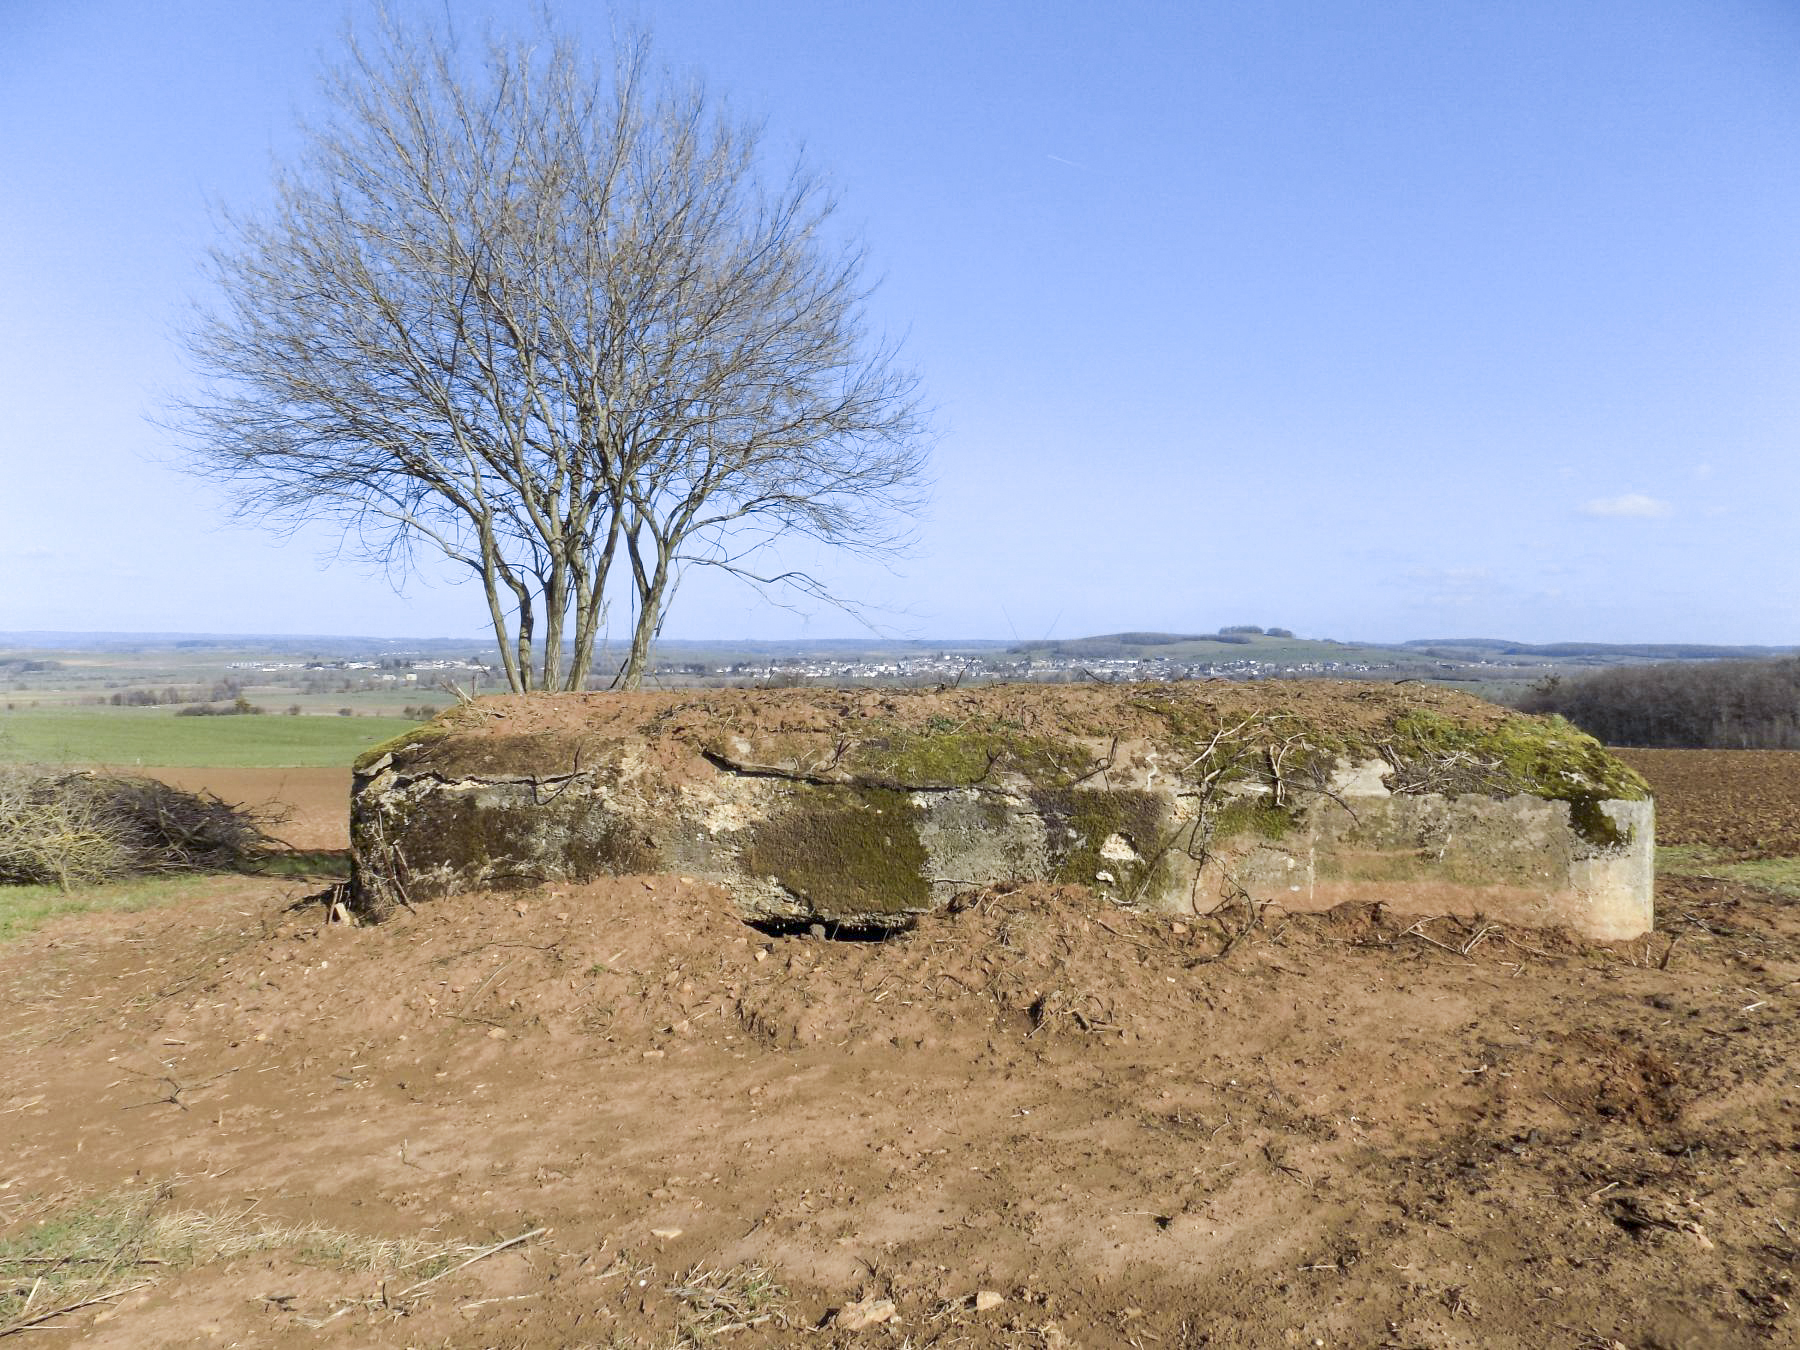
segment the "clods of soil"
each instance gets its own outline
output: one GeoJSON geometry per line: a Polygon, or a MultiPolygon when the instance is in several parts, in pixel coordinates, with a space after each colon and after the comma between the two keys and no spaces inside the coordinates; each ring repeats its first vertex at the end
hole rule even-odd
{"type": "Polygon", "coordinates": [[[119,1294],[54,1318],[71,1344],[339,1346],[1539,1346],[1718,1347],[1793,1344],[1799,1228],[1800,911],[1764,891],[1689,878],[1664,895],[1659,931],[1628,945],[1440,919],[1418,924],[1365,905],[1316,916],[1229,914],[1210,924],[1126,913],[1072,889],[983,891],[883,942],[769,934],[743,925],[711,888],[667,875],[443,900],[372,929],[335,923],[302,882],[202,881],[179,908],[62,920],[0,949],[0,1243],[0,1271],[29,1291],[17,1243],[104,1197],[152,1192],[142,1212],[213,1216],[220,1230],[264,1235],[226,1255],[205,1246],[120,1269],[119,1294]],[[351,1259],[374,1239],[425,1244],[431,1264],[351,1259]]]}

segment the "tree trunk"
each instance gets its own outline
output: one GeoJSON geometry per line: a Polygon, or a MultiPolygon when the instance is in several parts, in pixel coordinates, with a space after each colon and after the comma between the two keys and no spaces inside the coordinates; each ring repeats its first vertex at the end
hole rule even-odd
{"type": "Polygon", "coordinates": [[[544,580],[545,632],[540,689],[557,690],[562,684],[563,633],[569,600],[566,562],[559,555],[552,559],[549,577],[544,580]]]}
{"type": "Polygon", "coordinates": [[[519,609],[514,668],[516,672],[513,685],[514,692],[523,693],[531,692],[534,682],[533,660],[534,616],[530,588],[509,573],[506,578],[514,593],[519,609]]]}
{"type": "Polygon", "coordinates": [[[606,611],[605,589],[619,537],[617,513],[611,513],[606,542],[591,572],[578,568],[576,578],[576,629],[573,657],[565,688],[571,691],[580,691],[592,670],[593,651],[601,621],[606,611]]]}
{"type": "Polygon", "coordinates": [[[669,571],[669,550],[659,542],[655,567],[647,582],[640,587],[640,608],[627,661],[618,681],[618,687],[627,690],[638,690],[641,686],[652,642],[660,630],[669,571]]]}

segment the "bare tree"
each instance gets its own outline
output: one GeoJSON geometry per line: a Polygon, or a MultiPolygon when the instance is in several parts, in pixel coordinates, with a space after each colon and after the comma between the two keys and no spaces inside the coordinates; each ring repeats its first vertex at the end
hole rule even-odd
{"type": "Polygon", "coordinates": [[[861,251],[831,238],[835,196],[802,163],[772,185],[764,179],[760,129],[716,108],[703,89],[655,75],[641,35],[617,44],[610,64],[588,60],[567,35],[493,40],[473,63],[437,31],[409,32],[389,20],[372,43],[351,39],[346,63],[326,77],[332,116],[307,130],[304,155],[278,171],[273,210],[229,218],[210,264],[217,301],[199,310],[186,342],[201,385],[176,413],[196,470],[228,484],[239,515],[288,528],[328,518],[354,547],[401,578],[434,551],[478,577],[513,690],[583,687],[610,599],[629,594],[635,609],[632,645],[616,682],[635,688],[685,566],[721,567],[758,586],[832,598],[817,577],[758,566],[776,540],[795,534],[874,554],[899,546],[923,495],[927,443],[913,374],[867,328],[861,251]]]}

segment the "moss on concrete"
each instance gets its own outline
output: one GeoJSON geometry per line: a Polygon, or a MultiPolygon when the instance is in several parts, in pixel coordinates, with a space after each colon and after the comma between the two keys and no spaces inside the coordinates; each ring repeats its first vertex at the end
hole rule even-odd
{"type": "Polygon", "coordinates": [[[1032,802],[1044,821],[1054,880],[1094,888],[1102,872],[1115,879],[1110,887],[1098,881],[1098,887],[1128,901],[1156,888],[1163,879],[1166,847],[1165,803],[1159,796],[1146,791],[1072,788],[1039,788],[1031,793],[1032,802]],[[1136,853],[1135,859],[1108,857],[1101,850],[1115,834],[1136,853]]]}
{"type": "Polygon", "coordinates": [[[903,791],[865,788],[807,787],[798,789],[783,811],[752,826],[742,854],[743,867],[752,875],[774,877],[785,889],[823,911],[895,914],[929,908],[931,897],[926,854],[918,829],[918,812],[903,791]]]}
{"type": "Polygon", "coordinates": [[[439,718],[407,730],[366,750],[353,761],[353,772],[359,775],[365,774],[386,755],[400,759],[416,748],[422,748],[450,736],[460,728],[455,723],[439,718]]]}
{"type": "Polygon", "coordinates": [[[359,851],[378,857],[382,839],[399,845],[409,874],[415,876],[446,871],[470,884],[499,887],[536,884],[547,879],[589,880],[602,875],[654,870],[654,851],[621,820],[590,798],[571,798],[544,806],[525,800],[495,800],[489,793],[430,793],[413,800],[395,802],[377,827],[359,830],[359,851]]]}
{"type": "Polygon", "coordinates": [[[1592,845],[1613,848],[1630,842],[1630,831],[1620,829],[1602,807],[1607,800],[1646,800],[1652,795],[1643,777],[1607,752],[1601,744],[1560,717],[1515,716],[1488,728],[1477,727],[1425,710],[1407,712],[1393,721],[1391,752],[1435,791],[1476,790],[1492,796],[1523,793],[1568,803],[1572,828],[1592,845]],[[1442,766],[1443,782],[1433,783],[1433,769],[1442,766]]]}
{"type": "MultiPolygon", "coordinates": [[[[1002,835],[1029,797],[1045,833],[1029,827],[1029,867],[1057,881],[1082,884],[1125,903],[1173,888],[1195,843],[1241,840],[1247,857],[1305,825],[1339,762],[1386,758],[1403,793],[1504,797],[1522,793],[1563,802],[1580,837],[1601,849],[1630,841],[1607,814],[1606,801],[1649,796],[1642,779],[1564,721],[1518,715],[1459,696],[1388,686],[1326,688],[1277,685],[1247,695],[1235,686],[1139,687],[1106,692],[1000,691],[833,704],[772,696],[768,707],[708,695],[693,706],[675,702],[654,717],[540,715],[524,702],[500,715],[461,707],[374,748],[356,762],[363,775],[389,755],[401,780],[387,796],[385,827],[415,868],[480,878],[467,884],[637,870],[654,864],[655,846],[581,804],[617,778],[622,747],[669,734],[684,753],[712,746],[716,765],[791,782],[740,788],[757,811],[775,804],[773,817],[732,831],[746,873],[770,878],[821,914],[900,914],[929,907],[931,857],[983,840],[995,872],[1014,864],[986,834],[1002,835]],[[1107,744],[1119,744],[1122,781],[1154,784],[1156,791],[1118,788],[1096,773],[1107,744]],[[935,793],[967,788],[968,803],[950,810],[935,793]],[[441,777],[446,785],[406,784],[408,775],[441,777]],[[1196,800],[1206,804],[1205,820],[1185,815],[1196,800]]],[[[665,755],[651,779],[674,800],[684,782],[665,755]]],[[[652,805],[629,795],[643,834],[652,805]]],[[[1380,867],[1410,869],[1410,858],[1380,867]]]]}
{"type": "Polygon", "coordinates": [[[1249,833],[1272,840],[1284,838],[1294,824],[1293,815],[1269,801],[1252,798],[1242,798],[1229,802],[1216,813],[1212,822],[1212,837],[1218,841],[1249,833]]]}
{"type": "MultiPolygon", "coordinates": [[[[1213,789],[1238,784],[1259,784],[1273,789],[1276,785],[1272,753],[1279,753],[1282,777],[1291,782],[1304,783],[1326,777],[1341,758],[1372,758],[1377,752],[1373,744],[1361,745],[1343,733],[1289,712],[1258,713],[1247,717],[1225,716],[1207,706],[1194,707],[1173,691],[1149,691],[1130,706],[1156,714],[1166,726],[1165,740],[1175,754],[1181,777],[1193,784],[1209,780],[1213,789]]],[[[1244,828],[1278,827],[1273,819],[1258,823],[1245,816],[1224,832],[1240,832],[1244,828]]]]}
{"type": "Polygon", "coordinates": [[[392,755],[396,768],[407,774],[430,773],[447,780],[488,779],[532,780],[561,777],[594,766],[592,753],[584,757],[584,738],[578,734],[545,731],[517,734],[457,734],[465,729],[453,722],[432,721],[372,749],[356,760],[354,771],[365,774],[385,754],[392,755]]]}
{"type": "Polygon", "coordinates": [[[1085,749],[1077,743],[1033,735],[997,722],[946,724],[947,720],[933,718],[921,730],[882,726],[859,738],[845,753],[843,766],[851,772],[909,786],[964,787],[991,781],[996,773],[1016,773],[1035,783],[1067,784],[1088,770],[1090,757],[1085,749]]]}

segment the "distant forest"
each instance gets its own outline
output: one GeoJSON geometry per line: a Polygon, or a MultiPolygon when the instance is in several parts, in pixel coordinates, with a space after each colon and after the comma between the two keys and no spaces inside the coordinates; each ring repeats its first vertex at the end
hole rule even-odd
{"type": "Polygon", "coordinates": [[[1687,662],[1617,667],[1571,677],[1552,676],[1533,685],[1517,702],[1527,712],[1558,713],[1607,744],[1636,747],[1747,749],[1800,749],[1800,657],[1774,660],[1687,662]]]}

